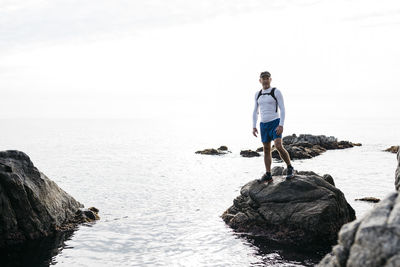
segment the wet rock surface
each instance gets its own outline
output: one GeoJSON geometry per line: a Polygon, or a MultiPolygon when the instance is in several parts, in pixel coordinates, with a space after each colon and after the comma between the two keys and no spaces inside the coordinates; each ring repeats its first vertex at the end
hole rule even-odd
{"type": "MultiPolygon", "coordinates": [[[[93,221],[83,214],[88,211],[82,211],[83,205],[70,196],[36,168],[25,153],[18,151],[1,151],[0,157],[0,248],[25,242],[49,236],[58,232],[74,229],[79,223],[93,221]]],[[[98,209],[90,210],[93,214],[98,213],[98,209]]]]}
{"type": "Polygon", "coordinates": [[[222,218],[228,225],[238,232],[262,237],[266,240],[274,242],[278,244],[296,247],[319,248],[328,248],[337,241],[337,234],[342,225],[355,219],[355,212],[347,202],[342,192],[320,176],[312,172],[298,172],[293,179],[287,180],[281,175],[287,171],[282,168],[274,168],[272,172],[275,176],[272,183],[261,183],[257,180],[252,181],[243,186],[239,196],[233,201],[233,205],[223,213],[222,218]]]}

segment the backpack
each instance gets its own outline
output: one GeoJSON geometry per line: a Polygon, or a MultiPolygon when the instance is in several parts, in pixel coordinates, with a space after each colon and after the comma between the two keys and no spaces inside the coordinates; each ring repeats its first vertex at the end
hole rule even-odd
{"type": "Polygon", "coordinates": [[[276,113],[278,110],[278,102],[276,97],[275,96],[275,92],[276,88],[272,88],[271,92],[269,93],[262,94],[262,89],[260,90],[256,100],[257,102],[259,98],[261,95],[271,95],[274,99],[276,103],[276,113]]]}

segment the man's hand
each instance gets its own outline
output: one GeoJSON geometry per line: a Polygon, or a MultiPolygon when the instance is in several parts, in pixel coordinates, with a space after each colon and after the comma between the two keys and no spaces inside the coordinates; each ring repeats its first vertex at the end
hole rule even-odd
{"type": "Polygon", "coordinates": [[[275,132],[276,130],[277,135],[281,135],[283,131],[283,126],[279,125],[276,129],[275,132]]]}
{"type": "Polygon", "coordinates": [[[256,138],[258,133],[258,132],[257,128],[253,128],[253,134],[256,138]]]}

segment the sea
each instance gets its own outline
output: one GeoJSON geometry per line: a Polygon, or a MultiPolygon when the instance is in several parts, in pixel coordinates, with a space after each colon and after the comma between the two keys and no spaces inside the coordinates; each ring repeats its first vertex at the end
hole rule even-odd
{"type": "MultiPolygon", "coordinates": [[[[247,120],[234,122],[208,118],[200,120],[146,118],[104,119],[1,119],[2,126],[0,144],[1,150],[19,150],[25,152],[31,159],[36,167],[87,208],[93,206],[99,209],[101,220],[81,225],[74,231],[58,237],[56,241],[42,241],[39,251],[31,249],[36,245],[21,250],[17,260],[25,266],[244,266],[312,266],[319,262],[326,252],[305,252],[272,245],[262,239],[236,233],[226,225],[220,216],[230,206],[244,184],[261,176],[264,170],[262,157],[246,158],[240,156],[240,150],[260,148],[262,142],[251,135],[251,111],[247,120]],[[216,148],[225,144],[231,153],[219,156],[199,155],[194,152],[207,148],[216,148]]],[[[293,161],[293,166],[297,169],[332,175],[337,188],[341,190],[359,218],[375,206],[370,203],[355,201],[356,198],[371,197],[383,198],[394,189],[394,174],[397,162],[395,154],[382,150],[399,143],[400,126],[392,120],[376,119],[349,119],[335,118],[315,119],[311,116],[308,123],[289,119],[284,134],[321,134],[334,136],[341,140],[360,142],[363,146],[340,150],[331,150],[311,159],[293,161]]],[[[18,266],[15,258],[3,259],[2,266],[18,266]]],[[[282,162],[274,161],[272,166],[283,166],[282,162]]]]}

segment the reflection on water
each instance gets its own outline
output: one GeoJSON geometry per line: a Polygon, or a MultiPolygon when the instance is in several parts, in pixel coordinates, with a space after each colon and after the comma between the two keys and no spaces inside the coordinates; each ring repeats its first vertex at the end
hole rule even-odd
{"type": "Polygon", "coordinates": [[[313,266],[319,262],[330,250],[328,248],[324,250],[310,250],[299,248],[290,247],[277,244],[274,242],[266,241],[263,237],[247,235],[241,235],[241,237],[245,239],[255,247],[257,248],[256,256],[260,260],[252,264],[252,266],[313,266]]]}
{"type": "Polygon", "coordinates": [[[74,231],[66,231],[47,237],[32,241],[28,241],[23,244],[10,247],[6,249],[0,249],[0,266],[5,267],[30,266],[46,266],[53,265],[57,263],[53,258],[62,251],[65,247],[65,241],[70,240],[72,237],[74,231]]]}
{"type": "Polygon", "coordinates": [[[330,252],[330,248],[316,250],[312,250],[305,248],[298,248],[285,246],[278,244],[275,242],[265,240],[263,237],[243,234],[240,234],[241,238],[245,239],[257,249],[255,255],[259,260],[251,264],[251,266],[313,266],[320,262],[325,255],[330,252]]]}

